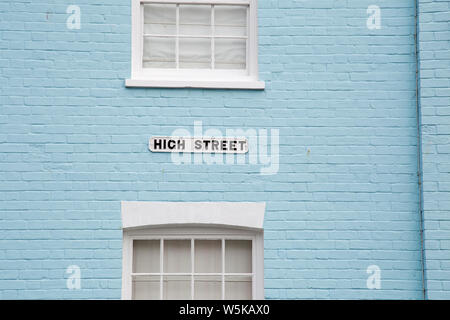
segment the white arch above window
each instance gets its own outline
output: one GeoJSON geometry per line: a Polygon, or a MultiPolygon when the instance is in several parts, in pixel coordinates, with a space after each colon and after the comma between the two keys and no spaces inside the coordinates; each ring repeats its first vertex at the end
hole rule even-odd
{"type": "Polygon", "coordinates": [[[205,225],[218,225],[242,228],[263,229],[265,206],[265,202],[156,202],[134,201],[121,201],[122,221],[122,229],[166,225],[177,225],[182,224],[205,225]]]}

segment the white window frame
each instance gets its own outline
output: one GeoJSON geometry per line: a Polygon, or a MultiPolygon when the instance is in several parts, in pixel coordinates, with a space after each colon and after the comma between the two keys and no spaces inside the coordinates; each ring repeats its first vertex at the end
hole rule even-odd
{"type": "Polygon", "coordinates": [[[258,80],[258,57],[257,12],[257,0],[132,0],[132,35],[131,48],[132,54],[131,79],[127,79],[125,83],[127,87],[161,87],[184,88],[206,88],[229,89],[264,89],[266,83],[258,80]],[[249,5],[248,14],[247,56],[246,70],[239,71],[233,70],[172,69],[146,69],[142,67],[143,43],[143,15],[142,4],[147,3],[187,4],[230,5],[249,5]]]}
{"type": "MultiPolygon", "coordinates": [[[[210,275],[220,275],[222,279],[222,300],[224,296],[224,262],[224,241],[229,240],[252,240],[252,299],[264,300],[264,256],[263,225],[265,203],[210,202],[122,202],[123,247],[122,274],[122,299],[127,300],[132,299],[132,282],[133,240],[140,240],[191,239],[191,255],[194,248],[192,244],[195,239],[222,240],[222,272],[217,274],[207,274],[210,275]]],[[[193,282],[191,282],[191,299],[193,296],[193,282]]],[[[195,276],[192,272],[194,268],[191,268],[191,277],[195,276]]],[[[163,240],[159,243],[163,246],[163,240]]],[[[162,279],[164,274],[160,274],[162,279]]],[[[162,292],[159,297],[163,297],[162,292]]]]}

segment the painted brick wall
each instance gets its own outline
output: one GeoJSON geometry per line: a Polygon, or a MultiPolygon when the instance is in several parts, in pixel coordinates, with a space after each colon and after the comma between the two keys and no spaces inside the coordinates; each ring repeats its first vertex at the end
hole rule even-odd
{"type": "Polygon", "coordinates": [[[450,299],[450,158],[450,1],[429,1],[419,0],[419,14],[420,82],[421,132],[422,140],[424,228],[426,272],[428,298],[433,299],[450,299]]]}
{"type": "MultiPolygon", "coordinates": [[[[265,296],[270,299],[287,298],[421,298],[422,280],[421,276],[417,168],[417,143],[414,45],[415,3],[409,0],[323,0],[319,1],[259,0],[259,38],[260,76],[266,83],[266,91],[163,89],[133,89],[124,87],[124,80],[130,76],[130,4],[128,0],[4,1],[0,2],[0,170],[1,174],[0,195],[0,298],[121,298],[121,235],[120,200],[159,201],[266,201],[265,238],[265,296]],[[192,129],[194,121],[203,121],[204,128],[274,128],[280,130],[280,169],[277,175],[260,176],[258,165],[173,165],[168,154],[149,153],[147,143],[150,135],[170,135],[175,128],[192,129]],[[66,268],[70,265],[81,266],[82,290],[66,289],[66,268]],[[66,9],[71,3],[81,7],[81,30],[66,29],[66,9]],[[381,6],[381,29],[369,30],[366,25],[368,5],[381,6]],[[381,270],[381,289],[369,290],[366,286],[368,265],[378,265],[381,270]]],[[[436,88],[430,104],[441,105],[449,91],[436,88]]]]}

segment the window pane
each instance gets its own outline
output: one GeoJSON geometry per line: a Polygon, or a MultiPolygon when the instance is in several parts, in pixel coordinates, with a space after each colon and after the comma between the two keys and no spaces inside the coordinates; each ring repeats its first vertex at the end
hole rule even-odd
{"type": "Polygon", "coordinates": [[[252,299],[252,281],[250,276],[225,276],[225,300],[231,300],[235,299],[238,300],[247,300],[252,299]]]}
{"type": "Polygon", "coordinates": [[[133,273],[158,273],[160,268],[160,240],[133,240],[133,273]]]}
{"type": "Polygon", "coordinates": [[[194,268],[196,273],[220,273],[222,268],[221,244],[221,240],[195,240],[195,264],[194,268]]]}
{"type": "Polygon", "coordinates": [[[221,288],[222,284],[220,276],[195,276],[194,287],[194,298],[197,300],[217,300],[221,299],[221,288]]]}
{"type": "Polygon", "coordinates": [[[134,276],[132,283],[133,288],[132,289],[132,299],[137,300],[153,300],[160,299],[160,276],[134,276]]]}
{"type": "Polygon", "coordinates": [[[175,35],[176,33],[176,4],[144,4],[144,34],[152,34],[175,35]]]}
{"type": "Polygon", "coordinates": [[[191,240],[164,240],[164,258],[163,273],[191,273],[191,240]]]}
{"type": "Polygon", "coordinates": [[[207,38],[179,38],[179,52],[180,50],[179,64],[180,68],[211,68],[211,39],[207,38]]]}
{"type": "Polygon", "coordinates": [[[215,69],[246,69],[246,39],[230,38],[215,38],[215,69]]]}
{"type": "Polygon", "coordinates": [[[146,68],[176,68],[175,51],[175,38],[149,37],[144,37],[143,67],[146,68]]]}
{"type": "Polygon", "coordinates": [[[164,299],[180,300],[185,299],[191,299],[191,280],[190,276],[165,276],[163,282],[164,280],[163,291],[164,299]]]}
{"type": "Polygon", "coordinates": [[[238,36],[247,36],[247,6],[237,6],[215,5],[215,20],[214,18],[215,25],[215,35],[238,36]]]}
{"type": "Polygon", "coordinates": [[[181,35],[211,35],[211,5],[179,5],[179,31],[181,35]]]}
{"type": "Polygon", "coordinates": [[[252,240],[226,240],[225,245],[225,273],[252,273],[252,240]]]}

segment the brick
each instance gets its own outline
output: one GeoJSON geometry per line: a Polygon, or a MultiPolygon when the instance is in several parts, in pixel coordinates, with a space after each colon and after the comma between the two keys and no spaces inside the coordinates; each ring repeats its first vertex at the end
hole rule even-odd
{"type": "MultiPolygon", "coordinates": [[[[413,2],[394,0],[381,4],[382,26],[381,30],[367,30],[366,25],[368,3],[359,1],[259,1],[259,71],[268,88],[264,91],[166,89],[124,89],[123,80],[130,74],[130,3],[111,1],[99,5],[81,4],[82,20],[81,30],[69,30],[65,27],[66,5],[55,5],[48,20],[44,20],[48,3],[38,0],[30,4],[4,0],[0,5],[0,83],[0,169],[2,180],[0,199],[1,232],[0,237],[0,298],[5,299],[81,298],[90,299],[119,299],[121,294],[121,243],[120,201],[264,201],[268,204],[265,219],[265,298],[421,299],[418,185],[417,174],[416,63],[414,52],[415,6],[413,2]],[[280,171],[274,176],[259,176],[259,165],[174,165],[167,154],[152,154],[146,149],[150,135],[168,135],[178,127],[191,129],[195,120],[202,120],[205,128],[280,128],[280,171]],[[65,286],[65,268],[76,263],[82,268],[82,291],[69,291],[65,286]],[[369,290],[365,287],[366,269],[372,263],[382,268],[383,290],[369,290]]],[[[450,285],[434,279],[448,279],[449,229],[445,213],[450,209],[448,148],[449,124],[448,1],[419,1],[419,33],[424,198],[427,259],[430,298],[447,299],[450,285]]]]}

